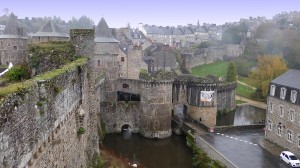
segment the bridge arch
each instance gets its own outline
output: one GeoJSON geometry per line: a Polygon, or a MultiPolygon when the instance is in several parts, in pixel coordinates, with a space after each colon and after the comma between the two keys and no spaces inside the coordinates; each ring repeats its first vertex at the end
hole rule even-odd
{"type": "Polygon", "coordinates": [[[188,106],[185,104],[176,104],[175,106],[175,110],[174,115],[176,115],[178,117],[183,120],[188,118],[188,106]]]}
{"type": "Polygon", "coordinates": [[[127,131],[127,130],[131,129],[131,126],[128,124],[123,124],[121,128],[121,132],[127,131]]]}

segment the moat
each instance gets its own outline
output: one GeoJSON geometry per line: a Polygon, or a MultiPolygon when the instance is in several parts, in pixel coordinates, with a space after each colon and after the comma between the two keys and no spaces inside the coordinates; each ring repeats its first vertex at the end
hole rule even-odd
{"type": "Polygon", "coordinates": [[[166,139],[159,140],[147,139],[135,134],[130,135],[122,133],[124,134],[110,134],[106,136],[103,142],[104,146],[109,149],[115,152],[117,155],[127,159],[134,163],[138,163],[141,164],[147,168],[169,167],[176,168],[187,168],[192,167],[192,153],[190,149],[185,145],[185,137],[183,136],[172,135],[172,136],[166,139]]]}

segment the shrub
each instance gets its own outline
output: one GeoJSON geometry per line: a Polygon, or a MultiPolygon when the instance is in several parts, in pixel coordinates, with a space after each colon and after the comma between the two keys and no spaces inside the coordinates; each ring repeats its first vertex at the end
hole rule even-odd
{"type": "Polygon", "coordinates": [[[6,72],[4,76],[8,78],[10,80],[17,81],[21,81],[27,79],[31,78],[30,77],[30,70],[27,64],[19,64],[21,65],[17,65],[13,67],[7,72],[6,72]]]}
{"type": "Polygon", "coordinates": [[[80,127],[79,128],[77,132],[77,134],[84,134],[86,130],[84,129],[86,128],[80,127]]]}

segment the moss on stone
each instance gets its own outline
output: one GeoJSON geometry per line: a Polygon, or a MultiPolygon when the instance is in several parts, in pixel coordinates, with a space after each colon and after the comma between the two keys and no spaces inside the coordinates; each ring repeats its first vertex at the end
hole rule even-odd
{"type": "Polygon", "coordinates": [[[0,98],[2,98],[9,94],[15,93],[19,95],[24,95],[28,90],[31,86],[36,85],[38,80],[50,80],[64,73],[68,72],[74,68],[81,66],[85,64],[88,58],[82,57],[62,67],[63,68],[53,70],[41,75],[37,76],[33,79],[27,80],[23,82],[19,82],[11,84],[7,86],[3,87],[0,88],[0,98]]]}

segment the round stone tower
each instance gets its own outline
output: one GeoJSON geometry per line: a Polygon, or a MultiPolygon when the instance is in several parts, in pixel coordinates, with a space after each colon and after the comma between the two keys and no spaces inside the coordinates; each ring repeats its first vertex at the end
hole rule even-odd
{"type": "Polygon", "coordinates": [[[171,113],[172,101],[172,86],[173,80],[141,80],[141,109],[142,109],[140,118],[141,120],[141,124],[140,131],[141,135],[147,138],[157,138],[159,139],[166,138],[172,135],[171,123],[172,111],[171,113]]]}

